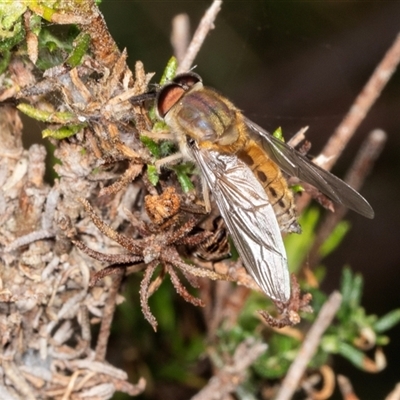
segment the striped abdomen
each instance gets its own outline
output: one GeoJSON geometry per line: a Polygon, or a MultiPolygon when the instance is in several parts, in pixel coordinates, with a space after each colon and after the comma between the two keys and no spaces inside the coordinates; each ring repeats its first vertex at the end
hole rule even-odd
{"type": "Polygon", "coordinates": [[[286,232],[290,232],[301,233],[301,228],[297,222],[295,205],[292,191],[288,187],[287,183],[278,166],[274,163],[257,143],[253,140],[248,140],[242,150],[236,154],[252,171],[262,185],[273,207],[281,231],[286,232]]]}

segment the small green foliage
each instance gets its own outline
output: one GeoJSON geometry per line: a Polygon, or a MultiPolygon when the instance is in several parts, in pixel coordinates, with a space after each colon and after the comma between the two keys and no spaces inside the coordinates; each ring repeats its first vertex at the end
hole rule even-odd
{"type": "Polygon", "coordinates": [[[4,72],[7,68],[11,58],[11,49],[25,38],[25,29],[22,20],[22,16],[26,9],[26,3],[19,1],[9,1],[5,2],[0,2],[0,74],[4,72]]]}
{"type": "Polygon", "coordinates": [[[374,331],[378,333],[381,333],[385,332],[390,329],[396,325],[400,322],[400,308],[398,308],[388,313],[376,321],[373,326],[374,331]]]}
{"type": "Polygon", "coordinates": [[[147,165],[147,175],[150,182],[153,186],[156,186],[158,184],[159,178],[156,167],[153,165],[147,165]]]}
{"type": "MultiPolygon", "coordinates": [[[[362,341],[366,332],[369,332],[368,337],[375,338],[371,345],[380,346],[384,345],[388,343],[388,338],[380,334],[396,325],[400,320],[400,309],[395,310],[380,319],[375,315],[367,315],[364,309],[361,305],[361,301],[363,285],[363,280],[361,274],[355,274],[348,268],[344,268],[342,275],[341,289],[342,297],[342,303],[337,315],[337,321],[331,325],[322,338],[319,351],[334,354],[339,354],[347,359],[357,367],[363,370],[368,370],[368,360],[366,354],[355,344],[362,341]]],[[[318,311],[322,303],[317,306],[313,303],[315,310],[318,311]]]]}
{"type": "Polygon", "coordinates": [[[282,129],[281,127],[278,127],[273,133],[272,135],[276,138],[282,141],[283,142],[285,142],[282,129]]]}
{"type": "Polygon", "coordinates": [[[178,63],[176,57],[172,56],[169,60],[166,67],[165,68],[160,81],[160,85],[163,85],[172,80],[176,74],[177,66],[178,68],[178,63]]]}
{"type": "Polygon", "coordinates": [[[304,189],[302,185],[298,184],[290,186],[290,189],[295,193],[299,193],[304,192],[304,189]]]}
{"type": "Polygon", "coordinates": [[[11,51],[7,50],[3,50],[1,53],[0,60],[0,74],[2,74],[7,68],[11,58],[11,51]]]}
{"type": "Polygon", "coordinates": [[[43,26],[39,35],[39,58],[36,65],[42,70],[45,70],[61,64],[65,61],[68,55],[72,56],[72,60],[71,64],[77,62],[79,63],[84,54],[85,48],[85,35],[82,35],[83,39],[83,43],[79,40],[77,45],[74,45],[80,32],[76,26],[70,26],[67,32],[62,31],[62,36],[54,31],[51,26],[43,26]]]}
{"type": "MultiPolygon", "coordinates": [[[[169,130],[167,124],[163,121],[156,121],[153,126],[152,132],[161,132],[169,130]]],[[[155,116],[154,117],[155,119],[155,116]]]]}
{"type": "MultiPolygon", "coordinates": [[[[23,32],[22,16],[27,7],[26,2],[18,1],[6,1],[4,2],[0,2],[0,41],[1,45],[0,50],[6,48],[10,49],[11,48],[9,44],[5,46],[5,43],[10,40],[17,36],[21,38],[20,41],[24,37],[19,35],[23,32]]],[[[15,43],[19,42],[14,39],[15,43]]]]}
{"type": "Polygon", "coordinates": [[[363,280],[361,274],[353,274],[349,268],[345,268],[342,274],[341,289],[341,293],[343,297],[342,301],[342,305],[338,314],[338,317],[343,319],[347,317],[360,305],[362,293],[363,285],[363,280]]]}
{"type": "Polygon", "coordinates": [[[33,14],[32,14],[29,20],[29,28],[31,31],[33,33],[38,36],[40,34],[42,26],[42,20],[40,16],[33,14]]]}
{"type": "Polygon", "coordinates": [[[170,141],[166,140],[164,141],[162,141],[159,146],[160,152],[160,157],[163,158],[175,152],[176,152],[176,147],[174,143],[170,141]]]}
{"type": "MultiPolygon", "coordinates": [[[[140,138],[141,141],[147,148],[156,159],[160,159],[169,155],[174,152],[173,151],[175,147],[174,143],[167,141],[163,141],[159,144],[152,139],[144,135],[141,135],[140,138]]],[[[150,182],[155,186],[159,180],[159,176],[155,166],[153,165],[147,165],[147,174],[150,182]]],[[[183,181],[186,188],[188,184],[187,181],[183,175],[185,172],[184,170],[180,175],[183,181]]],[[[179,174],[177,178],[179,179],[179,174]]]]}
{"type": "Polygon", "coordinates": [[[159,146],[155,141],[147,136],[143,135],[141,135],[140,138],[141,142],[145,145],[152,155],[156,158],[160,158],[160,154],[161,154],[159,146]]]}
{"type": "Polygon", "coordinates": [[[296,273],[302,265],[305,253],[307,254],[313,243],[315,235],[315,228],[320,216],[319,210],[315,207],[311,207],[303,213],[299,220],[302,230],[301,235],[290,235],[286,236],[284,241],[287,255],[289,262],[289,271],[296,273]]]}
{"type": "Polygon", "coordinates": [[[275,379],[283,377],[286,373],[290,365],[296,357],[300,345],[300,341],[288,336],[278,334],[274,334],[268,342],[269,347],[265,354],[261,355],[254,365],[254,368],[257,374],[264,378],[275,379]]]}
{"type": "Polygon", "coordinates": [[[61,127],[57,129],[44,129],[42,132],[42,137],[44,138],[48,137],[60,140],[67,138],[76,134],[80,131],[85,127],[85,124],[78,124],[74,125],[68,125],[64,127],[61,127]]]}
{"type": "Polygon", "coordinates": [[[52,2],[50,5],[49,2],[48,2],[37,0],[30,0],[29,4],[29,8],[34,12],[40,14],[43,18],[44,19],[50,22],[51,22],[52,17],[57,10],[56,11],[57,2],[52,2]]]}
{"type": "Polygon", "coordinates": [[[339,222],[327,240],[323,244],[320,248],[319,251],[322,257],[325,257],[334,251],[340,244],[350,229],[351,225],[348,221],[342,220],[344,221],[339,222]]]}
{"type": "Polygon", "coordinates": [[[39,121],[50,123],[66,124],[75,123],[76,119],[73,113],[67,112],[51,112],[38,109],[26,103],[22,103],[17,106],[19,110],[28,116],[39,121]]]}
{"type": "MultiPolygon", "coordinates": [[[[320,213],[318,209],[314,207],[311,207],[303,213],[299,220],[299,222],[302,228],[302,235],[288,235],[285,239],[285,246],[289,262],[289,270],[292,272],[296,272],[301,266],[304,260],[304,254],[307,254],[313,244],[315,236],[315,231],[320,217],[320,213]]],[[[342,241],[350,228],[350,224],[346,221],[341,221],[335,228],[328,238],[320,248],[319,250],[321,257],[325,257],[334,251],[342,241]]]]}
{"type": "Polygon", "coordinates": [[[88,50],[90,43],[90,35],[85,33],[80,33],[74,42],[74,47],[70,55],[66,61],[67,64],[72,68],[73,68],[81,64],[83,56],[85,55],[88,50]]]}
{"type": "Polygon", "coordinates": [[[192,163],[188,162],[189,163],[178,164],[180,165],[170,167],[176,174],[183,191],[187,193],[195,188],[189,176],[193,174],[193,171],[194,167],[192,163]]]}
{"type": "Polygon", "coordinates": [[[223,359],[225,355],[233,355],[238,345],[245,339],[255,335],[251,333],[249,329],[244,329],[242,323],[234,326],[230,326],[229,328],[223,327],[217,331],[216,335],[217,339],[216,351],[211,353],[210,357],[214,365],[215,365],[219,368],[223,366],[223,359]]]}

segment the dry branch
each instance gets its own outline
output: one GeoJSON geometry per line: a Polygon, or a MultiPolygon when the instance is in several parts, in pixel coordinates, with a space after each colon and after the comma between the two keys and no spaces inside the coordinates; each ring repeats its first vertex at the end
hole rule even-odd
{"type": "Polygon", "coordinates": [[[279,391],[275,399],[276,400],[290,400],[297,389],[301,379],[306,369],[308,364],[316,351],[322,336],[331,323],[341,304],[341,296],[339,292],[334,292],[323,306],[316,320],[306,336],[297,356],[295,360],[290,367],[279,391]]]}
{"type": "Polygon", "coordinates": [[[214,23],[215,19],[221,8],[222,0],[214,0],[212,4],[203,17],[195,33],[183,59],[178,68],[177,72],[179,73],[189,71],[193,64],[194,60],[201,48],[206,37],[210,30],[214,28],[214,23]]]}

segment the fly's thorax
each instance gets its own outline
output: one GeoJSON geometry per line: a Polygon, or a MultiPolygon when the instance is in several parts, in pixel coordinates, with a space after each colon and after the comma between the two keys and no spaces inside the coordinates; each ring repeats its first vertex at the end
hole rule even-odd
{"type": "Polygon", "coordinates": [[[300,227],[297,222],[296,211],[293,194],[288,185],[279,168],[268,156],[259,144],[253,140],[248,140],[245,146],[237,155],[252,171],[263,187],[274,210],[281,231],[286,232],[291,232],[300,233],[300,227]]]}
{"type": "Polygon", "coordinates": [[[195,140],[199,143],[208,142],[218,145],[228,145],[238,139],[238,133],[235,128],[236,110],[229,101],[221,97],[213,90],[195,86],[188,91],[168,113],[165,119],[168,124],[173,127],[175,131],[179,131],[195,140]]]}

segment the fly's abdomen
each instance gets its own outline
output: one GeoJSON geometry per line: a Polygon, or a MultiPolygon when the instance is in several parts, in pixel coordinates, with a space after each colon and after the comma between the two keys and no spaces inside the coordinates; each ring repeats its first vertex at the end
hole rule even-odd
{"type": "Polygon", "coordinates": [[[247,164],[263,187],[273,207],[281,231],[286,232],[290,232],[301,233],[300,225],[297,222],[295,205],[292,191],[288,187],[287,183],[278,166],[274,163],[257,143],[253,140],[249,140],[244,147],[237,155],[241,160],[247,164]]]}

